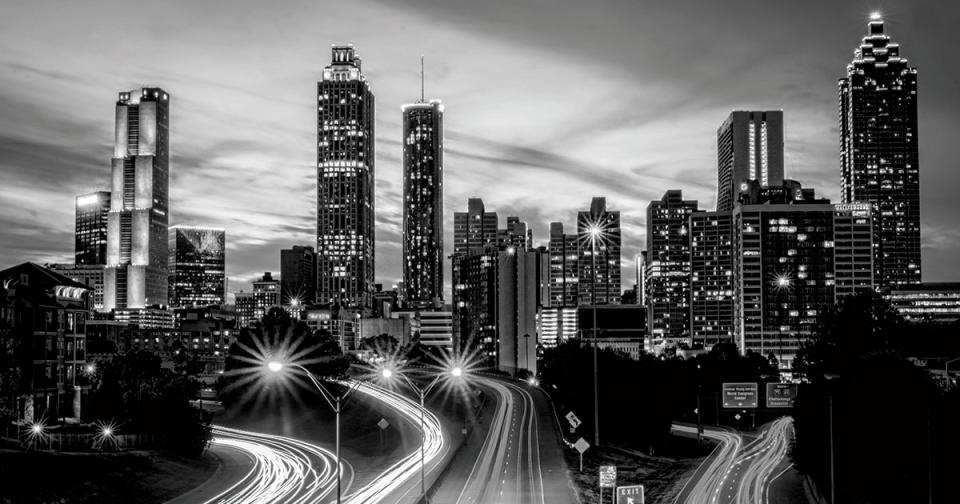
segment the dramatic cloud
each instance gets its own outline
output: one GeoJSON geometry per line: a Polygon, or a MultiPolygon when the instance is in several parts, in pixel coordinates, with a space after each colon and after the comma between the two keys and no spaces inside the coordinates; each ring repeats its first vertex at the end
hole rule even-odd
{"type": "MultiPolygon", "coordinates": [[[[490,210],[520,217],[532,225],[537,243],[545,241],[551,220],[573,227],[576,213],[599,195],[624,215],[624,288],[634,276],[633,259],[644,247],[645,206],[668,189],[683,189],[684,196],[712,209],[715,200],[716,128],[733,109],[783,109],[786,115],[786,174],[836,200],[839,182],[835,85],[865,29],[868,4],[816,1],[799,8],[784,2],[754,1],[718,2],[683,0],[662,3],[613,0],[599,2],[490,0],[381,1],[59,2],[39,0],[9,4],[0,17],[0,208],[0,266],[25,260],[64,261],[72,257],[73,196],[108,185],[115,93],[145,85],[159,85],[171,94],[171,212],[174,223],[220,226],[227,229],[230,290],[249,289],[249,281],[263,272],[279,270],[279,248],[315,241],[315,86],[333,43],[354,43],[377,99],[377,277],[388,286],[400,278],[401,225],[400,105],[419,97],[419,55],[426,55],[426,97],[443,99],[446,107],[445,199],[446,243],[451,250],[453,213],[465,208],[468,196],[482,197],[490,210]]],[[[960,5],[886,0],[882,3],[889,32],[920,72],[920,124],[925,280],[958,280],[960,269],[952,259],[960,248],[960,234],[955,229],[955,140],[960,134],[960,76],[952,64],[953,27],[960,5]]]]}

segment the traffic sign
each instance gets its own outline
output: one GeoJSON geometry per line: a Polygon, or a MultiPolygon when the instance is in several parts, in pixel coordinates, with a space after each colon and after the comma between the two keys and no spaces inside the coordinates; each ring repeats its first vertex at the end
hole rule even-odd
{"type": "Polygon", "coordinates": [[[599,466],[599,484],[600,488],[616,488],[617,469],[616,466],[599,466]]]}
{"type": "Polygon", "coordinates": [[[796,383],[766,383],[766,404],[767,408],[792,408],[797,395],[798,387],[796,383]]]}
{"type": "Polygon", "coordinates": [[[644,489],[643,485],[632,485],[628,486],[616,487],[616,504],[644,504],[644,489]]]}
{"type": "Polygon", "coordinates": [[[574,448],[576,448],[579,453],[583,453],[589,449],[591,445],[585,439],[581,437],[574,444],[574,448]]]}
{"type": "Polygon", "coordinates": [[[754,382],[736,382],[732,383],[722,383],[723,408],[757,408],[758,404],[758,385],[754,382]]]}
{"type": "Polygon", "coordinates": [[[573,428],[577,428],[581,423],[581,422],[577,416],[571,411],[565,417],[573,428]]]}
{"type": "Polygon", "coordinates": [[[388,428],[390,424],[389,423],[385,418],[381,418],[381,419],[377,424],[378,427],[382,430],[384,430],[388,428]]]}

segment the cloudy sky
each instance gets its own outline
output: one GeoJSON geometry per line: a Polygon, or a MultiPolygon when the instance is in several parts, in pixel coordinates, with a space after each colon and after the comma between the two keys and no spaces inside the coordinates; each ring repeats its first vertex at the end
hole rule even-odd
{"type": "Polygon", "coordinates": [[[960,280],[957,175],[960,104],[960,67],[956,63],[956,27],[960,3],[927,1],[786,1],[494,0],[366,0],[90,2],[36,0],[4,3],[0,13],[0,267],[26,261],[72,261],[74,195],[108,186],[116,93],[146,85],[163,87],[171,94],[171,223],[220,226],[227,229],[229,290],[249,289],[249,281],[263,271],[279,270],[279,248],[313,242],[315,178],[315,87],[333,44],[352,43],[363,58],[364,71],[377,97],[377,278],[388,286],[400,278],[400,106],[419,96],[419,56],[426,55],[426,97],[443,99],[446,107],[446,238],[450,250],[453,211],[465,209],[467,197],[478,196],[502,218],[515,214],[532,224],[536,243],[546,241],[550,220],[573,226],[576,212],[600,194],[623,215],[624,288],[634,276],[634,259],[645,242],[645,207],[667,189],[680,189],[710,210],[715,203],[716,128],[733,109],[784,109],[787,175],[838,201],[839,180],[836,83],[865,31],[869,11],[882,9],[889,32],[919,72],[923,263],[925,281],[960,280]]]}

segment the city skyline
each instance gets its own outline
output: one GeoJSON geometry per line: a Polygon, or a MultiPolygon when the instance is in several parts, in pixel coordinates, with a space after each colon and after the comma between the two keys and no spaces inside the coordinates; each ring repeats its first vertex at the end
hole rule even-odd
{"type": "MultiPolygon", "coordinates": [[[[705,21],[650,11],[650,18],[661,20],[685,53],[710,36],[726,43],[702,48],[689,69],[672,68],[652,50],[636,55],[650,74],[622,67],[628,56],[598,52],[597,43],[582,44],[590,30],[575,30],[569,40],[556,40],[539,22],[527,33],[518,33],[513,24],[465,6],[397,11],[396,23],[412,23],[419,13],[434,27],[432,32],[391,47],[396,31],[377,36],[372,29],[345,23],[300,41],[289,55],[280,50],[283,40],[272,41],[250,58],[262,64],[283,53],[270,67],[278,76],[265,77],[232,55],[206,52],[202,46],[191,59],[177,43],[159,49],[157,61],[135,62],[136,47],[163,39],[161,33],[134,34],[127,49],[112,48],[98,27],[88,34],[66,27],[84,49],[100,48],[126,64],[100,75],[43,52],[13,50],[0,60],[10,71],[2,74],[0,145],[4,231],[0,255],[8,264],[26,260],[66,262],[72,254],[73,197],[108,185],[112,119],[109,108],[117,90],[155,84],[178,97],[171,110],[171,224],[224,226],[230,235],[227,269],[232,293],[266,270],[278,271],[276,250],[311,241],[315,185],[311,83],[318,80],[332,44],[351,42],[364,59],[364,69],[377,96],[377,281],[390,285],[400,278],[400,137],[396,108],[414,97],[418,76],[413,61],[426,52],[428,94],[444,100],[448,110],[444,245],[452,251],[452,214],[471,196],[483,198],[490,210],[531,223],[536,244],[546,244],[551,220],[574,226],[576,212],[595,196],[606,196],[611,209],[623,213],[623,277],[633,278],[633,260],[645,241],[645,207],[667,189],[680,189],[709,208],[715,202],[716,129],[731,110],[784,109],[786,175],[838,203],[840,179],[835,87],[866,28],[869,6],[851,6],[822,23],[822,36],[792,53],[763,42],[769,26],[747,37],[733,37],[741,21],[726,19],[702,26],[705,21]],[[511,71],[497,66],[491,56],[509,49],[519,63],[541,62],[535,75],[505,95],[491,94],[484,84],[499,85],[511,71]],[[713,87],[691,102],[689,86],[674,96],[668,85],[706,73],[707,56],[721,60],[725,73],[696,85],[713,87]],[[579,102],[591,110],[599,132],[584,146],[582,132],[567,123],[584,109],[557,107],[556,103],[579,102]],[[569,75],[561,62],[583,64],[584,90],[553,84],[569,75]],[[50,103],[51,88],[77,97],[79,105],[68,112],[50,103]],[[743,82],[733,70],[745,70],[776,69],[759,84],[743,82]],[[477,29],[492,29],[506,38],[487,50],[479,46],[477,29]],[[196,66],[203,57],[220,57],[218,80],[196,66]],[[459,42],[458,52],[439,50],[433,39],[459,42]],[[460,27],[461,15],[481,20],[476,27],[460,27]],[[596,52],[563,51],[571,43],[596,52]],[[77,133],[63,143],[60,127],[77,133]],[[26,200],[46,202],[40,214],[26,200]],[[758,60],[750,56],[765,48],[772,53],[758,60]],[[627,94],[613,92],[625,83],[633,87],[627,94]],[[276,130],[263,139],[247,140],[268,130],[276,130]],[[232,128],[210,128],[218,119],[232,128]],[[241,118],[241,108],[260,112],[241,118]],[[738,51],[718,54],[729,43],[738,51]],[[258,77],[237,86],[243,75],[258,77]],[[548,179],[550,191],[537,190],[548,179]],[[184,71],[171,67],[182,59],[184,71]],[[599,127],[612,119],[615,127],[599,127]]],[[[942,12],[908,11],[884,4],[887,30],[919,69],[920,138],[925,280],[948,280],[960,277],[960,269],[948,260],[960,246],[960,235],[949,225],[956,208],[950,200],[950,138],[957,135],[952,70],[938,64],[942,12]],[[930,26],[920,38],[917,26],[930,26]]],[[[562,25],[589,14],[573,8],[552,15],[562,25]]],[[[17,36],[17,11],[2,23],[4,38],[17,36]]],[[[749,13],[774,25],[779,18],[768,8],[749,13]]],[[[617,22],[600,43],[627,36],[617,22]]],[[[771,32],[787,41],[795,27],[783,24],[771,32]]],[[[528,23],[534,11],[519,5],[516,14],[528,23]]],[[[107,58],[91,61],[93,70],[108,70],[107,58]]],[[[296,21],[281,11],[266,20],[296,21]]],[[[349,19],[359,19],[366,4],[361,4],[349,19]]],[[[173,6],[171,15],[184,16],[184,9],[173,6]]],[[[94,10],[88,15],[123,16],[94,10]]]]}

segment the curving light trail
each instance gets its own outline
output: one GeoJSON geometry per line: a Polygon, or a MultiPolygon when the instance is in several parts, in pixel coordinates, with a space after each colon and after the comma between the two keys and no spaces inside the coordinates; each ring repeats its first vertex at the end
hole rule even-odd
{"type": "MultiPolygon", "coordinates": [[[[742,436],[735,431],[706,428],[703,436],[719,441],[715,457],[711,459],[707,467],[698,469],[699,477],[690,489],[684,502],[690,504],[767,504],[770,484],[782,471],[774,477],[773,472],[782,465],[788,453],[792,428],[792,417],[781,417],[767,426],[756,439],[744,446],[742,436]]],[[[674,425],[675,431],[696,434],[696,426],[674,425]]],[[[685,488],[681,495],[689,489],[685,488]]]]}
{"type": "MultiPolygon", "coordinates": [[[[421,454],[419,445],[416,450],[395,463],[378,475],[367,485],[348,496],[346,500],[347,504],[371,504],[387,500],[395,492],[399,492],[403,486],[411,482],[419,482],[421,454]]],[[[419,430],[421,418],[421,408],[418,404],[401,394],[369,383],[363,383],[358,386],[357,391],[383,403],[404,417],[419,430]]],[[[443,457],[438,457],[447,450],[449,443],[444,438],[440,423],[436,416],[427,410],[423,410],[425,438],[424,443],[424,461],[428,472],[432,471],[443,457]]],[[[394,495],[389,502],[397,502],[401,499],[394,495]]]]}
{"type": "Polygon", "coordinates": [[[457,500],[457,504],[498,503],[504,502],[545,503],[545,496],[539,446],[540,438],[537,413],[533,398],[526,389],[507,382],[478,377],[477,381],[494,390],[497,395],[497,407],[479,455],[457,500]]]}
{"type": "MultiPolygon", "coordinates": [[[[203,504],[244,504],[280,502],[294,504],[320,504],[336,488],[336,459],[334,454],[327,450],[305,442],[286,437],[240,430],[214,425],[214,444],[231,447],[247,454],[253,461],[252,467],[240,480],[218,495],[208,500],[203,504]]],[[[348,487],[353,478],[353,470],[344,462],[341,472],[344,476],[344,486],[348,487]]]]}

